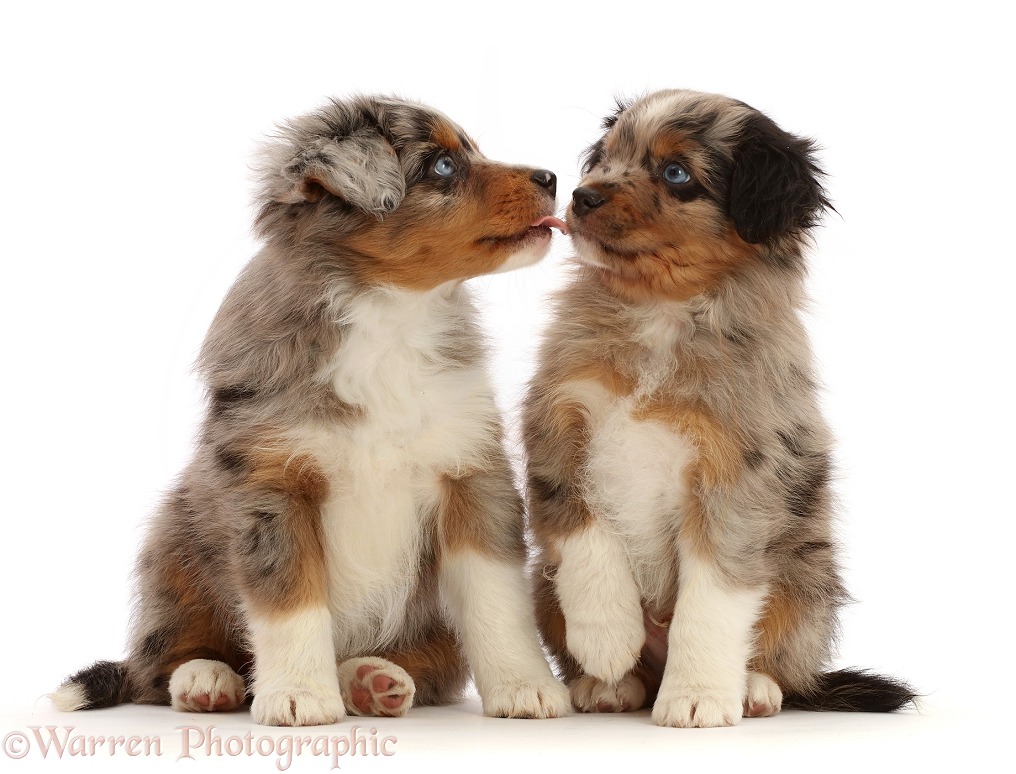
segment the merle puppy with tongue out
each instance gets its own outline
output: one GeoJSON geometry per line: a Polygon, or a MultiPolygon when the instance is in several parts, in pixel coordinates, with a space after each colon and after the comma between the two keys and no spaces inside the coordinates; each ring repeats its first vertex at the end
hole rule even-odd
{"type": "Polygon", "coordinates": [[[486,371],[486,353],[475,307],[462,280],[536,262],[549,248],[554,219],[556,179],[550,171],[488,161],[461,128],[430,107],[389,98],[363,97],[326,106],[285,126],[261,154],[257,230],[265,244],[230,290],[208,332],[198,363],[210,397],[196,453],[151,523],[137,562],[137,601],[128,658],[121,662],[100,662],[68,679],[51,698],[63,710],[86,709],[126,702],[168,704],[181,711],[223,711],[241,707],[250,696],[253,720],[264,725],[306,725],[332,723],[346,714],[403,715],[412,705],[448,702],[459,696],[471,670],[488,716],[549,717],[568,712],[569,692],[555,680],[541,650],[524,574],[523,508],[502,443],[502,426],[486,371]]]}

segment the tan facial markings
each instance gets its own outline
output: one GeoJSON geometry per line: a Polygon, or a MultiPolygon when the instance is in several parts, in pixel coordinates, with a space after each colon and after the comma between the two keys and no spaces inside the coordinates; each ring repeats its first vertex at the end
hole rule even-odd
{"type": "Polygon", "coordinates": [[[638,127],[624,127],[638,140],[633,146],[621,139],[618,126],[606,137],[607,160],[588,174],[579,184],[606,196],[607,202],[579,215],[570,208],[568,222],[581,248],[598,268],[603,282],[620,295],[635,301],[656,299],[685,300],[715,287],[726,276],[757,257],[757,248],[741,240],[725,211],[708,192],[708,177],[703,150],[696,141],[673,129],[664,129],[643,138],[638,127]],[[701,194],[684,199],[661,178],[661,171],[666,163],[677,160],[685,167],[701,194]]]}
{"type": "Polygon", "coordinates": [[[431,140],[437,145],[446,149],[451,153],[457,153],[463,150],[463,146],[459,134],[456,129],[445,122],[436,120],[431,133],[431,140]]]}
{"type": "Polygon", "coordinates": [[[343,238],[343,243],[365,258],[354,262],[358,273],[367,283],[392,284],[415,290],[426,290],[452,280],[469,278],[494,271],[513,253],[525,246],[526,239],[546,237],[529,233],[530,227],[543,216],[553,214],[554,201],[542,188],[531,181],[532,170],[492,162],[477,154],[470,154],[468,168],[457,173],[465,176],[448,184],[451,190],[440,190],[430,181],[422,181],[414,186],[398,209],[380,221],[372,222],[356,232],[343,238]]]}

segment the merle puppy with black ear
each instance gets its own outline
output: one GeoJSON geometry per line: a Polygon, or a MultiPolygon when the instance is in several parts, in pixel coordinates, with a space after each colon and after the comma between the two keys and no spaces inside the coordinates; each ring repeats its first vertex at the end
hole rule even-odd
{"type": "Polygon", "coordinates": [[[534,262],[546,253],[555,226],[555,176],[546,170],[507,165],[487,160],[463,130],[437,111],[416,103],[375,96],[334,102],[287,125],[261,155],[257,232],[266,242],[226,296],[203,345],[199,365],[211,398],[196,453],[152,523],[137,563],[138,589],[129,654],[124,662],[100,662],[68,679],[52,698],[67,711],[123,703],[171,703],[178,710],[203,712],[235,709],[252,693],[252,718],[263,725],[327,724],[350,713],[402,716],[413,704],[447,703],[461,694],[471,667],[486,715],[547,718],[568,711],[568,691],[554,679],[540,646],[524,573],[523,509],[502,444],[502,426],[486,371],[486,347],[464,279],[534,262]]]}
{"type": "Polygon", "coordinates": [[[809,230],[828,206],[811,142],[786,133],[765,115],[738,101],[689,91],[661,91],[619,108],[604,124],[605,135],[591,147],[567,217],[579,264],[572,281],[559,295],[525,407],[530,519],[540,552],[536,582],[537,614],[544,637],[571,689],[573,704],[583,711],[624,711],[652,704],[654,721],[664,726],[726,726],[746,716],[774,715],[784,705],[816,709],[886,711],[898,709],[914,698],[909,686],[859,671],[828,672],[838,608],[846,597],[838,570],[831,523],[830,434],[819,410],[810,349],[798,311],[803,299],[804,251],[809,230]]]}

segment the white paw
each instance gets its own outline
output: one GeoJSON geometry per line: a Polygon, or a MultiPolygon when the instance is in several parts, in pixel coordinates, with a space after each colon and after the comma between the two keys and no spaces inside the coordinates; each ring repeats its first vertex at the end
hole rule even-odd
{"type": "Polygon", "coordinates": [[[566,619],[566,642],[569,650],[582,667],[583,671],[607,683],[617,683],[635,667],[646,637],[641,610],[637,609],[637,615],[622,615],[615,617],[605,617],[594,622],[585,622],[566,619]]]}
{"type": "Polygon", "coordinates": [[[620,712],[636,710],[642,707],[646,697],[646,690],[642,681],[634,673],[628,673],[617,684],[609,684],[589,675],[584,675],[573,681],[569,687],[573,706],[581,712],[620,712]]]}
{"type": "Polygon", "coordinates": [[[338,668],[340,691],[347,711],[351,714],[398,717],[404,716],[412,706],[415,693],[415,685],[409,674],[401,667],[387,660],[378,658],[355,658],[344,661],[338,668]]]}
{"type": "Polygon", "coordinates": [[[737,724],[742,716],[742,692],[727,692],[715,690],[666,690],[662,688],[654,704],[652,715],[653,721],[660,726],[684,728],[705,728],[731,726],[737,724]]]}
{"type": "Polygon", "coordinates": [[[747,692],[743,706],[743,717],[766,717],[773,716],[779,713],[782,705],[782,692],[777,683],[765,674],[749,672],[747,683],[747,692]]]}
{"type": "Polygon", "coordinates": [[[272,726],[303,726],[332,724],[346,715],[341,695],[336,691],[332,691],[304,686],[294,686],[276,689],[257,690],[251,707],[251,715],[256,724],[272,726]]]}
{"type": "Polygon", "coordinates": [[[179,711],[202,712],[227,711],[235,709],[244,702],[245,690],[243,679],[225,663],[216,660],[194,659],[179,665],[170,676],[169,687],[172,707],[179,711]]]}
{"type": "Polygon", "coordinates": [[[569,689],[551,676],[546,678],[509,680],[485,687],[480,691],[484,714],[492,717],[515,718],[543,718],[560,717],[568,714],[570,707],[569,689]]]}

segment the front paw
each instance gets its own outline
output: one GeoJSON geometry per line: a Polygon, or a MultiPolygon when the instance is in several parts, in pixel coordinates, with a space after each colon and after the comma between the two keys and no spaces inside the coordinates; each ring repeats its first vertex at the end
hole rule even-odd
{"type": "Polygon", "coordinates": [[[584,672],[609,684],[617,683],[634,668],[645,641],[645,630],[640,610],[638,616],[629,616],[589,623],[566,620],[566,642],[569,650],[582,667],[584,672]]]}
{"type": "Polygon", "coordinates": [[[652,714],[653,721],[659,726],[683,728],[706,728],[731,726],[737,724],[742,716],[742,696],[740,692],[728,692],[717,690],[666,690],[662,688],[654,704],[652,714]]]}
{"type": "Polygon", "coordinates": [[[569,713],[570,705],[569,688],[551,677],[534,679],[513,679],[487,686],[480,691],[484,714],[491,717],[512,718],[545,718],[560,717],[569,713]]]}
{"type": "Polygon", "coordinates": [[[334,723],[346,715],[341,695],[337,690],[333,692],[321,688],[301,686],[261,690],[256,692],[251,708],[252,718],[256,724],[272,726],[298,726],[325,725],[334,723]]]}

